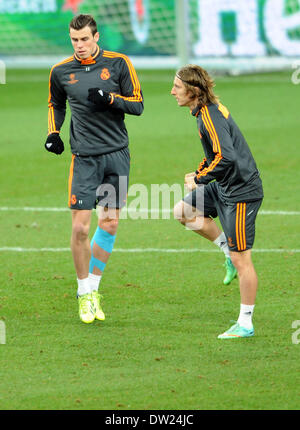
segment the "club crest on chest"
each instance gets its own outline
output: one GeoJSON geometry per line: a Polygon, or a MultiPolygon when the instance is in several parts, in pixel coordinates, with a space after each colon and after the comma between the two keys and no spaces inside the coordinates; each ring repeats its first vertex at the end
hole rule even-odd
{"type": "Polygon", "coordinates": [[[103,80],[108,80],[110,77],[111,76],[109,70],[107,68],[103,68],[101,72],[100,77],[103,80]]]}

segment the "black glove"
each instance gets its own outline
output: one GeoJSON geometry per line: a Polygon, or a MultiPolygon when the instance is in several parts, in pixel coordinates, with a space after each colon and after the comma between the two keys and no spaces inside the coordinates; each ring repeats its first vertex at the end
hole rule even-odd
{"type": "Polygon", "coordinates": [[[61,154],[64,150],[64,144],[59,135],[59,133],[51,133],[47,138],[45,145],[46,150],[50,152],[52,152],[58,155],[61,154]]]}
{"type": "Polygon", "coordinates": [[[95,104],[98,107],[106,107],[110,104],[111,100],[111,94],[98,88],[91,88],[87,91],[89,92],[88,99],[91,103],[95,104]]]}

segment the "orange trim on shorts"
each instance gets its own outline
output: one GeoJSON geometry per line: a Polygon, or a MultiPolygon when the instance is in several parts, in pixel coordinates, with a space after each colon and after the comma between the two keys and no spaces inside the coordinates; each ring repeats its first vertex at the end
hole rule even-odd
{"type": "Polygon", "coordinates": [[[246,203],[237,203],[236,224],[236,238],[238,251],[242,251],[246,250],[246,232],[245,228],[246,208],[246,203]]]}
{"type": "Polygon", "coordinates": [[[74,169],[74,164],[75,156],[76,155],[72,154],[72,158],[70,168],[69,178],[68,185],[68,194],[69,198],[68,202],[68,206],[71,207],[72,197],[72,185],[74,169]]]}

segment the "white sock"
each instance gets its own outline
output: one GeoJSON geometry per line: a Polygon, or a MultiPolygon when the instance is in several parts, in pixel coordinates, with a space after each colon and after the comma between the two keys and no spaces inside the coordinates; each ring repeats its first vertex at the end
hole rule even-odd
{"type": "Polygon", "coordinates": [[[227,240],[224,232],[222,232],[219,237],[215,240],[214,241],[214,242],[224,253],[226,257],[230,258],[229,248],[227,242],[227,240]]]}
{"type": "Polygon", "coordinates": [[[89,278],[90,292],[94,291],[98,291],[100,282],[102,276],[101,275],[97,275],[90,273],[89,272],[88,280],[89,278]]]}
{"type": "Polygon", "coordinates": [[[252,322],[252,318],[254,310],[254,306],[256,305],[247,305],[241,304],[240,307],[240,312],[238,320],[239,325],[246,328],[247,329],[251,329],[253,326],[252,322]]]}
{"type": "Polygon", "coordinates": [[[77,277],[78,286],[77,295],[80,296],[91,293],[90,292],[89,279],[90,278],[78,279],[77,277]]]}

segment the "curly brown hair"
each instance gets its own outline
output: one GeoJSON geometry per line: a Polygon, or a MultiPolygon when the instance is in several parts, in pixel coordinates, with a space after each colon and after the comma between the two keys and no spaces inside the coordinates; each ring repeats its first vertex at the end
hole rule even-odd
{"type": "Polygon", "coordinates": [[[219,104],[219,98],[214,93],[213,88],[215,87],[215,83],[213,79],[206,70],[201,67],[197,65],[191,64],[182,67],[177,71],[176,75],[184,84],[186,88],[191,94],[193,98],[198,98],[199,104],[202,107],[210,103],[219,104]]]}

